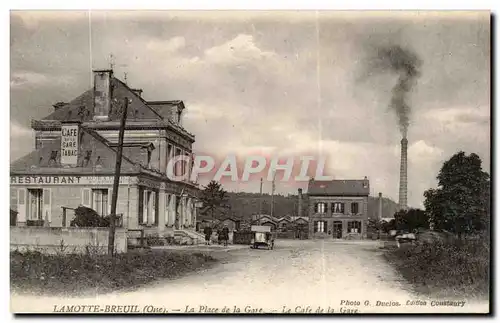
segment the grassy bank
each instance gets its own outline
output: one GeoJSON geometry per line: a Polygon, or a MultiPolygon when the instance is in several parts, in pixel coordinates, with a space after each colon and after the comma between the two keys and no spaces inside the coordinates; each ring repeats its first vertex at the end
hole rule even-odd
{"type": "Polygon", "coordinates": [[[11,252],[11,286],[14,290],[23,292],[72,296],[85,294],[104,293],[118,290],[134,288],[161,279],[171,279],[209,266],[216,262],[214,258],[206,254],[200,253],[182,253],[171,251],[147,250],[137,250],[111,257],[104,255],[47,255],[37,252],[29,252],[23,253],[11,252]]]}
{"type": "Polygon", "coordinates": [[[469,299],[474,298],[487,299],[489,291],[489,278],[490,252],[489,243],[484,239],[476,238],[461,241],[447,242],[418,242],[413,245],[407,245],[400,248],[390,248],[386,250],[385,255],[389,262],[393,264],[405,279],[413,285],[416,291],[428,296],[469,299]]]}

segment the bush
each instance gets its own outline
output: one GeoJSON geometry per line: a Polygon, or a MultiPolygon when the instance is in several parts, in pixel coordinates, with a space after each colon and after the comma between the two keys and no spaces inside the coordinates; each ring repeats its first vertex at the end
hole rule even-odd
{"type": "Polygon", "coordinates": [[[109,216],[105,217],[100,216],[96,211],[87,207],[81,206],[75,209],[75,218],[70,222],[70,226],[75,227],[109,227],[110,223],[110,219],[109,216]]]}
{"type": "Polygon", "coordinates": [[[73,297],[87,291],[94,293],[104,293],[122,289],[140,286],[162,278],[171,279],[209,265],[216,260],[209,255],[202,253],[183,253],[170,251],[150,250],[146,251],[142,250],[129,252],[124,254],[118,254],[114,257],[106,255],[81,255],[77,254],[55,255],[48,255],[34,251],[22,253],[16,251],[11,253],[11,268],[10,272],[11,288],[28,291],[32,293],[53,294],[65,295],[73,297]]]}
{"type": "Polygon", "coordinates": [[[437,238],[429,235],[429,239],[419,240],[413,245],[407,245],[400,248],[387,251],[386,256],[396,267],[405,279],[415,286],[418,291],[428,294],[437,294],[450,297],[471,296],[486,297],[489,293],[489,281],[490,247],[488,241],[480,237],[472,237],[465,240],[437,238]]]}

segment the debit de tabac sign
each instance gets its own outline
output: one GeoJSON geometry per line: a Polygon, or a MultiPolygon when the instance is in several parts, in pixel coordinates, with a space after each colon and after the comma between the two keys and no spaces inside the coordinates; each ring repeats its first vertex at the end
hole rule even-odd
{"type": "Polygon", "coordinates": [[[78,141],[79,129],[78,125],[70,124],[72,125],[61,125],[61,165],[75,166],[77,165],[78,153],[78,141]]]}

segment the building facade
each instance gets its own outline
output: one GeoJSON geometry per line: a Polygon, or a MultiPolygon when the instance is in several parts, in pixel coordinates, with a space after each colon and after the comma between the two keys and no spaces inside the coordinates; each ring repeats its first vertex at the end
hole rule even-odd
{"type": "Polygon", "coordinates": [[[314,238],[345,239],[350,238],[359,239],[366,238],[367,234],[369,185],[368,179],[366,177],[362,180],[345,180],[319,181],[311,180],[308,185],[309,207],[309,237],[314,238]]]}
{"type": "Polygon", "coordinates": [[[93,209],[102,216],[110,215],[112,192],[121,115],[127,99],[128,105],[116,212],[121,221],[121,226],[131,230],[135,229],[164,237],[173,235],[175,230],[195,230],[197,207],[198,185],[189,181],[191,162],[176,162],[171,171],[176,175],[187,174],[184,180],[174,181],[167,174],[169,162],[180,156],[191,156],[195,137],[181,126],[184,108],[183,101],[147,101],[142,98],[142,90],[132,89],[114,76],[112,70],[94,70],[94,86],[68,103],[61,102],[54,105],[54,112],[41,120],[32,120],[32,127],[35,132],[35,150],[10,164],[10,174],[11,210],[17,212],[16,226],[37,226],[62,227],[69,226],[74,215],[71,211],[80,206],[85,206],[93,209]]]}

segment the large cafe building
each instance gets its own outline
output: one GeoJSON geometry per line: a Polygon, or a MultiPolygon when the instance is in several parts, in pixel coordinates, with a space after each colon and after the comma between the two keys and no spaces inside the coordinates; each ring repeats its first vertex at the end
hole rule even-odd
{"type": "MultiPolygon", "coordinates": [[[[122,226],[129,229],[140,229],[149,234],[164,236],[172,235],[175,230],[194,230],[196,222],[198,186],[190,181],[172,181],[167,176],[167,163],[177,155],[191,156],[195,137],[182,126],[184,107],[183,101],[145,101],[142,96],[142,90],[130,88],[127,84],[114,77],[112,70],[96,70],[94,74],[94,87],[69,102],[59,102],[53,106],[53,113],[40,120],[32,120],[32,127],[35,133],[35,150],[10,164],[10,184],[11,208],[17,215],[15,226],[37,226],[60,227],[69,226],[75,209],[80,206],[90,207],[103,216],[110,214],[120,121],[125,101],[129,102],[127,112],[116,213],[122,226]]],[[[178,161],[175,165],[175,174],[190,173],[191,163],[178,161]]]]}

